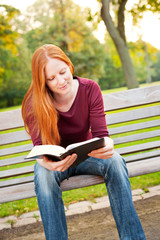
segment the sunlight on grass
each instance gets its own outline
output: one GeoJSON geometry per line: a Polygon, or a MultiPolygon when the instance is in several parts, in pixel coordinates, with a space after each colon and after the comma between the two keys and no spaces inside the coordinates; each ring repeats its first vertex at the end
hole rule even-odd
{"type": "Polygon", "coordinates": [[[0,112],[8,111],[17,109],[21,108],[21,105],[17,106],[14,106],[6,108],[0,108],[0,112]]]}

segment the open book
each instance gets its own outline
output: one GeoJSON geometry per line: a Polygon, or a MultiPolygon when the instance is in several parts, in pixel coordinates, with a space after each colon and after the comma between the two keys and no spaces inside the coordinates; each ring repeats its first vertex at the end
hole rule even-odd
{"type": "Polygon", "coordinates": [[[71,167],[75,167],[79,164],[85,160],[89,157],[88,154],[89,153],[92,151],[105,146],[105,142],[104,138],[94,138],[92,139],[78,143],[75,143],[70,145],[66,147],[66,149],[60,146],[56,145],[42,145],[34,146],[26,158],[29,159],[35,159],[43,156],[44,155],[48,156],[50,160],[57,161],[64,159],[67,156],[73,154],[71,153],[75,153],[77,154],[77,158],[75,162],[71,165],[71,167]]]}

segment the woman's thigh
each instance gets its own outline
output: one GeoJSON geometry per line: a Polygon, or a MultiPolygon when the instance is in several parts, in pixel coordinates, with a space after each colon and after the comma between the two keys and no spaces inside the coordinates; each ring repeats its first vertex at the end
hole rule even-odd
{"type": "Polygon", "coordinates": [[[109,171],[110,169],[112,173],[113,172],[118,172],[118,174],[123,174],[124,170],[125,172],[127,171],[126,166],[125,160],[116,152],[115,151],[113,155],[111,158],[107,159],[100,159],[91,157],[86,160],[76,167],[75,174],[78,175],[83,175],[87,174],[92,175],[99,175],[105,177],[109,171]]]}

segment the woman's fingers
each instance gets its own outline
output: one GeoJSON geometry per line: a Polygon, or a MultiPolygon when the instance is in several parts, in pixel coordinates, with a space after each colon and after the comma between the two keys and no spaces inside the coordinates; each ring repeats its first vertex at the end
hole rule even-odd
{"type": "Polygon", "coordinates": [[[94,152],[95,153],[90,152],[92,153],[88,154],[88,156],[102,159],[107,159],[112,157],[113,155],[113,150],[110,150],[110,151],[98,153],[94,152]]]}
{"type": "Polygon", "coordinates": [[[77,158],[77,154],[73,154],[66,157],[66,158],[58,162],[54,162],[56,163],[55,166],[55,170],[58,171],[62,171],[62,172],[69,168],[77,158]]]}
{"type": "Polygon", "coordinates": [[[60,171],[62,172],[69,168],[75,160],[76,160],[77,156],[76,154],[73,154],[68,156],[64,159],[59,161],[53,161],[49,159],[47,159],[49,158],[45,156],[44,155],[42,159],[37,159],[37,162],[42,166],[48,169],[48,170],[55,171],[60,171]]]}
{"type": "Polygon", "coordinates": [[[112,149],[110,151],[98,152],[93,152],[95,153],[92,152],[88,154],[88,156],[102,159],[107,159],[112,157],[114,152],[112,149]]]}
{"type": "Polygon", "coordinates": [[[92,151],[88,154],[88,156],[97,158],[106,159],[111,158],[113,155],[114,151],[114,147],[113,140],[111,138],[107,137],[105,139],[105,147],[92,151]]]}

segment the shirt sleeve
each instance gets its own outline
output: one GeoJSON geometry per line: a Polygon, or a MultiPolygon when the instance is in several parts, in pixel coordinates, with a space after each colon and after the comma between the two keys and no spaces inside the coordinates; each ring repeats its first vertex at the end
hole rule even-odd
{"type": "Polygon", "coordinates": [[[109,136],[108,130],[107,129],[107,125],[105,117],[104,107],[102,94],[99,85],[95,82],[93,82],[93,83],[90,90],[89,97],[89,112],[90,122],[91,132],[93,137],[104,137],[109,136]]]}

